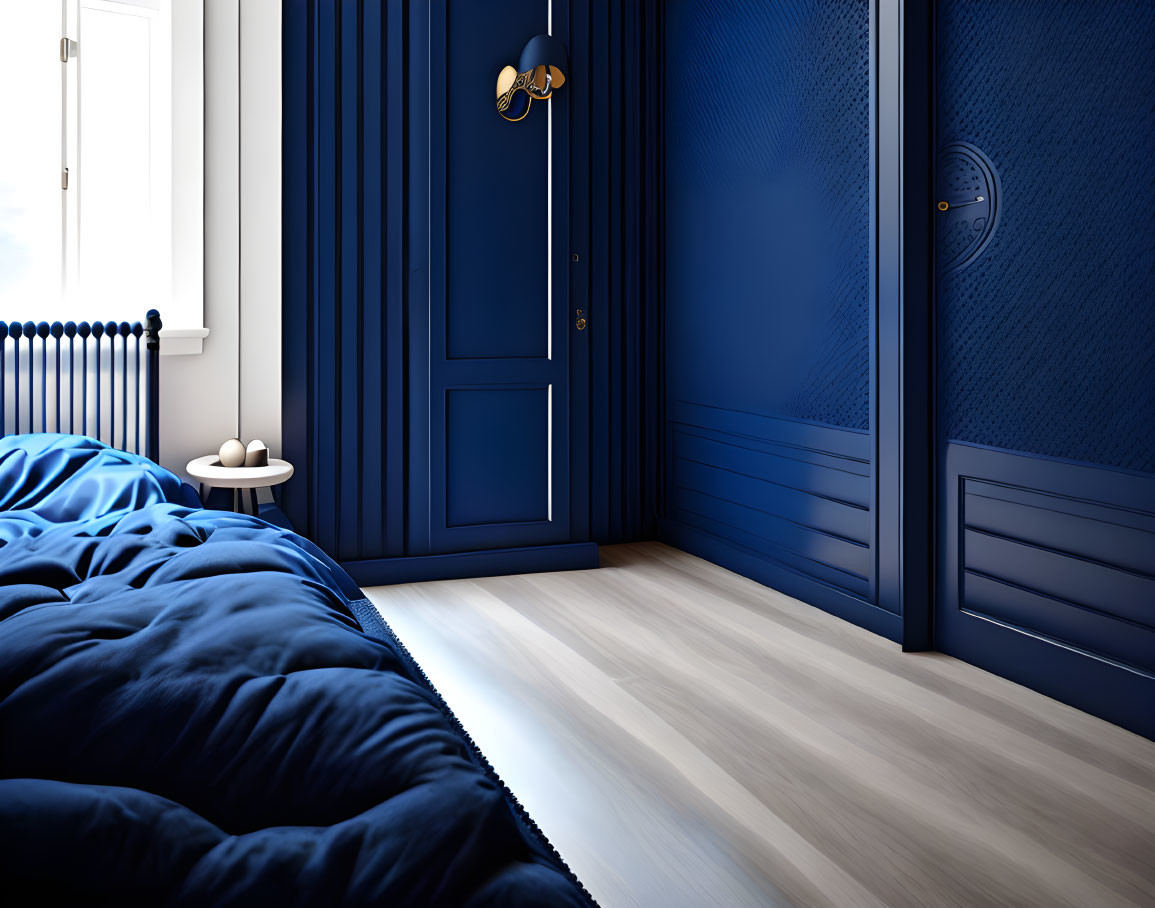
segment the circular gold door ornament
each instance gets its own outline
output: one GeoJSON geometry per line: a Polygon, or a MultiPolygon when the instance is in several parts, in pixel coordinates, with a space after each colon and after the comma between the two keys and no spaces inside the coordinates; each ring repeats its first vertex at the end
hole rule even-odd
{"type": "Polygon", "coordinates": [[[939,152],[936,177],[936,260],[938,272],[943,275],[961,271],[973,264],[986,249],[991,241],[998,223],[1000,190],[999,178],[992,162],[980,149],[968,143],[958,142],[946,146],[939,152]]]}

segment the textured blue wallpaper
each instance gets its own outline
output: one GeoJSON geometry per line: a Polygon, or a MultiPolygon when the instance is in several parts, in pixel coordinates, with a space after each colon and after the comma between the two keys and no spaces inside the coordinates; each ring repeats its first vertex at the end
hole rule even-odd
{"type": "Polygon", "coordinates": [[[672,357],[710,362],[698,376],[671,375],[671,394],[702,402],[720,388],[726,388],[726,406],[862,429],[869,424],[870,214],[870,4],[865,0],[797,0],[793,2],[751,3],[746,0],[699,0],[666,5],[666,119],[667,303],[672,357]]]}
{"type": "Polygon", "coordinates": [[[869,433],[871,410],[872,235],[871,8],[870,0],[672,0],[664,5],[664,282],[662,286],[665,412],[664,538],[678,546],[810,603],[893,636],[898,621],[876,606],[876,514],[873,508],[874,437],[869,433]]]}
{"type": "Polygon", "coordinates": [[[939,277],[940,422],[947,438],[1149,472],[1155,471],[1155,143],[1155,18],[1148,0],[1097,0],[1093,3],[1015,2],[1000,0],[948,0],[939,4],[938,143],[967,142],[981,149],[996,167],[1000,183],[998,228],[980,257],[966,269],[939,277]]]}

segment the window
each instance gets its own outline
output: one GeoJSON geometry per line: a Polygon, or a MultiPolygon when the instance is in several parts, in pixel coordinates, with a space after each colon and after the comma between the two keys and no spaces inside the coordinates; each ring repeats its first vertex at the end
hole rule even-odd
{"type": "Polygon", "coordinates": [[[6,125],[0,147],[0,318],[138,320],[151,306],[161,310],[167,327],[198,330],[203,323],[203,0],[5,0],[0,5],[0,121],[6,125]]]}

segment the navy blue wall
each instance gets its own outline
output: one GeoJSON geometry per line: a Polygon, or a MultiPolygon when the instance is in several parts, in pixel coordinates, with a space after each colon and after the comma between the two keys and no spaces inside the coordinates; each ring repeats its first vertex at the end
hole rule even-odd
{"type": "Polygon", "coordinates": [[[1155,21],[1149,3],[1127,0],[1082,5],[943,0],[932,6],[892,2],[686,0],[665,5],[664,273],[660,293],[664,338],[665,539],[918,649],[932,645],[1150,736],[1155,736],[1155,225],[1149,163],[1155,152],[1155,71],[1149,65],[1155,21]]]}
{"type": "Polygon", "coordinates": [[[1000,176],[998,223],[989,245],[973,266],[941,277],[940,290],[941,428],[949,439],[1155,473],[1155,235],[1150,168],[1155,152],[1153,7],[1142,0],[1104,0],[1084,5],[1006,4],[991,0],[939,3],[938,110],[939,145],[966,141],[987,153],[1000,176]]]}
{"type": "Polygon", "coordinates": [[[873,4],[866,0],[810,0],[757,4],[731,0],[671,3],[665,7],[664,282],[662,289],[666,463],[663,534],[675,543],[894,637],[900,629],[892,601],[879,609],[874,465],[876,440],[872,363],[875,320],[873,4]]]}
{"type": "Polygon", "coordinates": [[[695,399],[722,398],[728,407],[863,431],[869,430],[871,231],[871,21],[869,0],[797,0],[772,3],[704,0],[669,4],[666,13],[666,280],[671,394],[695,399]],[[727,355],[702,357],[699,370],[674,368],[674,360],[715,351],[727,355]]]}

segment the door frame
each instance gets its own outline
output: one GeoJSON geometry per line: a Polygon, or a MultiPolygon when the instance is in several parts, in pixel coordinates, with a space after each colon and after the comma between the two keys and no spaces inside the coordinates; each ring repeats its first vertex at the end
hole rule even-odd
{"type": "Polygon", "coordinates": [[[878,86],[877,175],[877,355],[876,498],[878,510],[878,601],[901,615],[901,644],[904,652],[933,649],[934,569],[934,395],[933,174],[934,100],[934,0],[877,0],[878,19],[876,77],[878,86]]]}
{"type": "MultiPolygon", "coordinates": [[[[435,555],[433,510],[438,500],[427,465],[434,463],[432,418],[437,409],[431,400],[431,350],[438,276],[433,269],[444,266],[444,235],[444,209],[445,128],[435,119],[443,114],[446,42],[445,7],[434,4],[408,18],[409,184],[409,269],[407,342],[408,374],[406,554],[423,558],[435,555]]],[[[568,386],[565,405],[553,411],[567,421],[570,448],[554,467],[569,477],[569,494],[559,507],[566,512],[566,532],[558,530],[556,542],[504,548],[508,532],[496,531],[493,546],[465,545],[470,552],[501,551],[510,553],[546,550],[588,539],[588,465],[589,407],[589,332],[576,331],[570,305],[562,308],[554,298],[553,355],[566,357],[568,386]]],[[[576,295],[569,266],[573,174],[577,172],[571,159],[580,96],[574,96],[575,84],[585,80],[571,80],[552,101],[534,106],[533,116],[552,117],[554,172],[551,232],[553,291],[572,301],[576,295]],[[562,184],[560,174],[570,175],[570,192],[562,184]]],[[[571,0],[540,0],[552,18],[553,34],[570,45],[571,0]]],[[[545,570],[536,562],[525,570],[545,570]]],[[[450,552],[435,557],[452,557],[464,553],[450,552]]],[[[479,528],[469,527],[459,537],[479,528]]]]}

